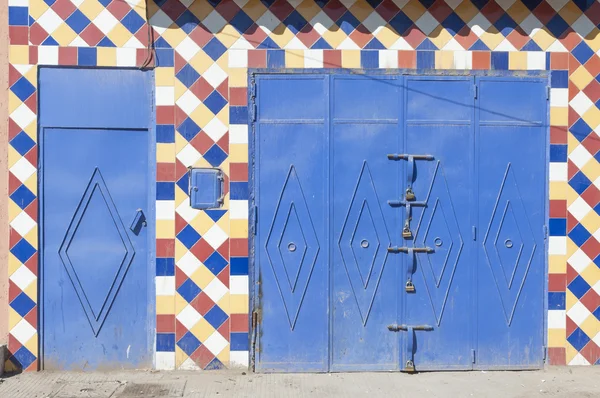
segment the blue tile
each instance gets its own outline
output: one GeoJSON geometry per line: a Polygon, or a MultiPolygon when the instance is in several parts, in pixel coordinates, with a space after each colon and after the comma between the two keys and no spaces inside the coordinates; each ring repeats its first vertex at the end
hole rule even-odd
{"type": "Polygon", "coordinates": [[[600,320],[600,306],[598,307],[597,307],[595,311],[593,313],[595,317],[599,320],[600,320]]]}
{"type": "Polygon", "coordinates": [[[372,40],[367,43],[367,45],[362,49],[365,50],[383,50],[387,48],[376,38],[373,38],[372,40]]]}
{"type": "Polygon", "coordinates": [[[258,49],[268,49],[266,50],[273,49],[280,49],[276,42],[272,39],[270,37],[266,37],[259,45],[257,48],[258,49]]]}
{"type": "Polygon", "coordinates": [[[247,200],[248,198],[248,183],[246,182],[231,182],[230,185],[230,199],[235,200],[247,200]]]}
{"type": "Polygon", "coordinates": [[[541,4],[543,0],[522,0],[522,3],[531,11],[538,7],[537,6],[541,4]]]}
{"type": "Polygon", "coordinates": [[[582,65],[586,63],[595,53],[586,43],[585,41],[581,41],[579,45],[578,45],[572,50],[572,54],[582,65]]]}
{"type": "MultiPolygon", "coordinates": [[[[52,6],[57,0],[43,0],[48,6],[52,6]]],[[[110,0],[100,0],[101,2],[104,1],[112,1],[110,0]]],[[[106,8],[106,5],[105,6],[106,8]]]]}
{"type": "Polygon", "coordinates": [[[9,197],[22,209],[24,209],[35,199],[35,195],[24,185],[22,185],[14,191],[9,197]]]}
{"type": "Polygon", "coordinates": [[[204,265],[215,275],[217,275],[227,266],[227,262],[218,252],[214,252],[208,259],[204,261],[204,265]]]}
{"type": "Polygon", "coordinates": [[[166,48],[170,49],[173,47],[162,37],[160,37],[156,39],[154,43],[154,47],[157,49],[161,48],[166,48]]]}
{"type": "Polygon", "coordinates": [[[283,20],[283,24],[286,25],[289,30],[295,35],[305,26],[306,26],[307,22],[303,17],[298,11],[294,10],[283,20]]]}
{"type": "Polygon", "coordinates": [[[228,319],[228,315],[217,305],[214,305],[210,311],[204,315],[204,319],[207,321],[216,329],[219,327],[228,319]]]}
{"type": "Polygon", "coordinates": [[[323,50],[328,49],[332,49],[331,45],[328,44],[326,40],[321,37],[321,38],[316,41],[310,48],[313,49],[321,49],[323,50]]]}
{"type": "Polygon", "coordinates": [[[554,88],[568,88],[569,77],[568,76],[568,70],[552,70],[551,73],[551,87],[554,88]]]}
{"type": "Polygon", "coordinates": [[[522,51],[542,51],[542,50],[537,43],[536,44],[534,40],[530,40],[519,50],[522,51]]]}
{"type": "Polygon", "coordinates": [[[11,362],[12,361],[16,368],[24,370],[28,368],[37,358],[24,346],[23,346],[17,350],[11,358],[11,362]]]}
{"type": "Polygon", "coordinates": [[[285,66],[285,51],[283,50],[274,50],[272,51],[268,51],[267,54],[267,67],[270,68],[284,68],[285,66]]]}
{"type": "Polygon", "coordinates": [[[217,145],[215,143],[204,155],[205,160],[206,160],[214,167],[220,166],[223,161],[227,158],[227,154],[217,145]]]}
{"type": "Polygon", "coordinates": [[[156,128],[156,135],[157,135],[156,139],[158,143],[174,143],[175,141],[175,129],[173,125],[157,125],[156,128]]]}
{"type": "Polygon", "coordinates": [[[96,48],[78,47],[78,66],[97,66],[97,52],[96,48]]]}
{"type": "Polygon", "coordinates": [[[116,47],[116,46],[108,37],[104,37],[97,45],[97,47],[116,47]]]}
{"type": "Polygon", "coordinates": [[[230,260],[231,263],[230,272],[231,275],[242,276],[247,276],[248,274],[248,257],[231,257],[230,260]]]}
{"type": "MultiPolygon", "coordinates": [[[[435,2],[435,0],[419,0],[419,1],[425,8],[426,9],[430,8],[435,2]]],[[[477,3],[475,2],[477,1],[473,0],[473,3],[477,3]]]]}
{"type": "Polygon", "coordinates": [[[186,174],[179,179],[176,184],[182,191],[188,193],[189,191],[189,178],[187,174],[186,174]]]}
{"type": "Polygon", "coordinates": [[[177,239],[181,242],[189,249],[202,237],[192,226],[188,225],[177,234],[177,239]]]}
{"type": "Polygon", "coordinates": [[[336,22],[336,23],[345,34],[347,35],[351,34],[360,23],[360,22],[350,11],[346,11],[336,22]]]}
{"type": "Polygon", "coordinates": [[[11,308],[14,310],[22,317],[26,316],[36,305],[34,301],[30,298],[22,291],[10,304],[11,308]]]}
{"type": "Polygon", "coordinates": [[[246,106],[231,106],[230,104],[230,124],[244,124],[244,125],[248,124],[248,107],[246,106]]]}
{"type": "Polygon", "coordinates": [[[548,310],[564,310],[566,307],[565,302],[566,304],[566,300],[565,298],[566,294],[563,292],[549,292],[548,295],[548,310]]]}
{"type": "Polygon", "coordinates": [[[568,234],[569,238],[578,246],[582,246],[589,238],[591,235],[583,225],[579,224],[577,224],[568,234]]]}
{"type": "Polygon", "coordinates": [[[503,36],[507,36],[514,31],[514,30],[518,25],[507,13],[503,13],[501,17],[493,24],[496,28],[503,36]]]}
{"type": "Polygon", "coordinates": [[[204,100],[204,104],[212,113],[216,115],[222,110],[227,103],[227,101],[222,97],[220,93],[215,90],[204,100]]]}
{"type": "Polygon", "coordinates": [[[567,145],[550,144],[550,162],[567,162],[567,145]]]}
{"type": "Polygon", "coordinates": [[[362,50],[360,51],[361,63],[361,67],[364,68],[378,68],[379,66],[379,58],[378,54],[380,54],[376,51],[366,50],[362,50]]]}
{"type": "Polygon", "coordinates": [[[182,136],[188,141],[191,141],[201,130],[199,126],[190,118],[188,117],[179,125],[177,129],[182,136]]]}
{"type": "Polygon", "coordinates": [[[24,132],[22,131],[14,137],[10,142],[11,145],[19,154],[24,155],[30,151],[35,145],[35,142],[24,132]]]}
{"type": "Polygon", "coordinates": [[[175,22],[185,33],[189,35],[199,24],[200,20],[188,9],[183,12],[175,22]]]}
{"type": "Polygon", "coordinates": [[[80,10],[76,9],[65,21],[69,27],[79,35],[91,22],[80,10]]]}
{"type": "Polygon", "coordinates": [[[550,218],[549,221],[549,235],[552,236],[565,236],[566,234],[566,218],[550,218]]]}
{"type": "Polygon", "coordinates": [[[449,33],[454,37],[460,30],[466,26],[466,24],[454,11],[442,22],[442,26],[447,29],[449,33]]]}
{"type": "Polygon", "coordinates": [[[205,53],[211,57],[214,61],[218,60],[226,51],[227,49],[217,38],[213,38],[205,45],[203,49],[205,53]]]}
{"type": "Polygon", "coordinates": [[[191,355],[201,344],[199,340],[190,332],[188,332],[176,343],[187,355],[191,355]]]}
{"type": "Polygon", "coordinates": [[[204,369],[205,370],[215,370],[224,369],[225,367],[224,365],[219,359],[215,357],[204,369]]]}
{"type": "Polygon", "coordinates": [[[36,251],[36,249],[24,239],[22,239],[9,250],[21,263],[25,263],[36,251]]]}
{"type": "Polygon", "coordinates": [[[438,50],[438,48],[430,39],[426,38],[417,46],[416,50],[421,51],[429,50],[433,51],[438,50]]]}
{"type": "Polygon", "coordinates": [[[569,24],[557,13],[546,25],[546,27],[552,34],[556,38],[561,38],[562,34],[569,28],[569,24]]]}
{"type": "Polygon", "coordinates": [[[595,2],[597,0],[573,0],[573,3],[579,8],[583,11],[587,11],[595,2]]]}
{"type": "Polygon", "coordinates": [[[588,292],[591,287],[581,276],[577,276],[572,282],[568,284],[568,288],[576,297],[580,299],[588,292]]]}
{"type": "Polygon", "coordinates": [[[145,24],[145,21],[135,10],[131,10],[121,21],[121,22],[127,30],[133,34],[137,33],[141,27],[145,24]]]}
{"type": "Polygon", "coordinates": [[[177,79],[183,83],[188,89],[190,87],[199,79],[200,75],[191,65],[187,64],[176,74],[177,79]]]}
{"type": "Polygon", "coordinates": [[[156,66],[163,67],[174,67],[174,50],[165,48],[155,48],[156,60],[156,66]]]}
{"type": "Polygon", "coordinates": [[[491,55],[491,69],[498,70],[508,70],[509,62],[508,52],[492,52],[491,55]]]}
{"type": "Polygon", "coordinates": [[[215,222],[219,221],[226,212],[226,210],[205,210],[205,213],[215,222]]]}
{"type": "Polygon", "coordinates": [[[60,44],[51,36],[48,36],[42,43],[41,45],[44,46],[56,46],[60,44]]]}
{"type": "Polygon", "coordinates": [[[174,258],[170,257],[168,258],[156,258],[156,276],[175,276],[175,265],[174,258]]]}
{"type": "Polygon", "coordinates": [[[10,89],[21,101],[25,101],[27,99],[36,91],[35,87],[24,77],[22,77],[16,81],[10,88],[10,89]]]}
{"type": "MultiPolygon", "coordinates": [[[[374,9],[384,1],[382,0],[366,0],[367,3],[374,9]]],[[[436,1],[434,0],[422,0],[425,1],[430,2],[432,3],[436,1]]]]}
{"type": "Polygon", "coordinates": [[[569,184],[577,193],[582,194],[592,183],[585,175],[583,172],[579,171],[569,180],[569,184]]]}
{"type": "Polygon", "coordinates": [[[191,279],[187,279],[186,281],[177,288],[177,292],[189,303],[190,303],[200,294],[201,290],[191,279]]]}
{"type": "Polygon", "coordinates": [[[9,11],[8,22],[10,26],[29,26],[29,20],[28,7],[22,7],[10,6],[9,11]]]}
{"type": "Polygon", "coordinates": [[[590,339],[580,328],[576,328],[567,339],[570,344],[578,351],[579,351],[584,348],[586,344],[590,341],[590,339]]]}
{"type": "Polygon", "coordinates": [[[589,136],[589,135],[593,130],[587,124],[584,120],[580,118],[577,122],[573,124],[569,130],[580,142],[582,141],[589,136]]]}
{"type": "Polygon", "coordinates": [[[274,4],[276,0],[260,0],[263,5],[266,5],[264,6],[268,8],[273,4],[274,4]]]}
{"type": "Polygon", "coordinates": [[[231,332],[230,335],[230,351],[248,351],[249,345],[249,341],[248,333],[235,333],[231,332]]]}
{"type": "Polygon", "coordinates": [[[417,63],[417,68],[420,69],[433,69],[435,66],[435,53],[432,51],[417,51],[416,61],[417,63]]]}
{"type": "Polygon", "coordinates": [[[240,10],[236,14],[230,21],[230,25],[232,26],[241,34],[245,33],[254,23],[254,22],[244,11],[240,10]]]}
{"type": "Polygon", "coordinates": [[[156,182],[156,200],[175,200],[175,182],[156,182]]]}
{"type": "Polygon", "coordinates": [[[478,39],[469,49],[469,51],[490,51],[490,49],[482,40],[478,39]]]}
{"type": "MultiPolygon", "coordinates": [[[[104,7],[108,7],[108,6],[113,0],[98,0],[104,7]]],[[[156,4],[158,4],[158,0],[154,0],[156,4]]],[[[162,0],[163,3],[168,0],[162,0]]],[[[162,5],[161,3],[160,5],[162,5]]]]}
{"type": "Polygon", "coordinates": [[[175,352],[175,333],[156,333],[156,352],[175,352]]]}

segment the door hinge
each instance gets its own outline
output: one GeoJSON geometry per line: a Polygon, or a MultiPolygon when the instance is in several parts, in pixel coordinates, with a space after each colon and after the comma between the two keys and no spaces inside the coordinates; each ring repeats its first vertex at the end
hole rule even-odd
{"type": "Polygon", "coordinates": [[[551,87],[549,86],[547,86],[547,90],[546,95],[547,93],[547,98],[545,99],[549,100],[550,98],[551,91],[551,87]]]}
{"type": "Polygon", "coordinates": [[[477,99],[478,97],[478,86],[476,85],[474,85],[474,98],[477,99]]]}
{"type": "Polygon", "coordinates": [[[477,234],[476,226],[472,226],[472,238],[475,242],[477,234]]]}
{"type": "Polygon", "coordinates": [[[254,205],[252,209],[252,218],[253,216],[252,225],[252,235],[255,236],[257,231],[258,217],[258,210],[257,206],[254,205]]]}
{"type": "Polygon", "coordinates": [[[545,363],[547,359],[547,347],[545,346],[542,347],[543,351],[543,359],[545,363]]]}
{"type": "Polygon", "coordinates": [[[257,111],[256,106],[256,84],[253,79],[250,88],[250,117],[252,122],[256,122],[256,115],[257,111]]]}
{"type": "Polygon", "coordinates": [[[475,349],[472,349],[471,352],[471,359],[472,363],[475,363],[476,361],[476,353],[475,349]]]}

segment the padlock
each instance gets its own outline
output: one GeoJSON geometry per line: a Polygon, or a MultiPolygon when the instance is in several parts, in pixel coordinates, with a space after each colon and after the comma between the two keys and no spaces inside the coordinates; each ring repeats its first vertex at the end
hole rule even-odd
{"type": "Polygon", "coordinates": [[[405,288],[406,292],[411,293],[415,292],[415,287],[413,283],[410,280],[406,282],[406,284],[405,288]]]}
{"type": "Polygon", "coordinates": [[[411,187],[406,190],[406,195],[405,197],[407,201],[414,201],[416,198],[414,193],[411,187]]]}
{"type": "Polygon", "coordinates": [[[408,223],[406,223],[402,231],[402,235],[404,239],[411,239],[412,237],[412,233],[409,227],[408,223]]]}
{"type": "Polygon", "coordinates": [[[407,360],[405,368],[406,373],[407,372],[415,372],[415,369],[414,364],[412,360],[407,360]]]}

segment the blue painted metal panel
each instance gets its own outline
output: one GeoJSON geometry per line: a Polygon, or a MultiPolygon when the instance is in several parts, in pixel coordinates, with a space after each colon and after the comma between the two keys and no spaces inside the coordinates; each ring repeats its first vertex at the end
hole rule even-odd
{"type": "Polygon", "coordinates": [[[130,70],[101,70],[51,69],[41,68],[40,75],[41,205],[42,335],[43,365],[45,369],[95,369],[151,367],[154,323],[154,294],[152,285],[154,226],[152,155],[153,140],[150,128],[152,121],[151,92],[153,73],[130,70]],[[74,97],[65,99],[65,91],[74,97]],[[65,100],[75,108],[66,107],[65,100]]]}
{"type": "Polygon", "coordinates": [[[204,209],[219,208],[223,203],[222,189],[223,181],[223,173],[218,169],[205,169],[198,168],[190,170],[190,204],[192,208],[199,209],[204,209]]]}
{"type": "Polygon", "coordinates": [[[478,227],[480,238],[478,242],[477,313],[478,317],[477,330],[478,339],[476,368],[539,368],[543,366],[544,326],[545,245],[543,228],[547,212],[546,184],[547,100],[547,79],[494,78],[478,78],[479,94],[476,109],[479,127],[478,134],[478,227]]]}

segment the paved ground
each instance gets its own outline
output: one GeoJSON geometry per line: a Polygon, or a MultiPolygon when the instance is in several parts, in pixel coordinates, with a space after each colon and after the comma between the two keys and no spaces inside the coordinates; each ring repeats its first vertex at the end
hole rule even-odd
{"type": "Polygon", "coordinates": [[[553,368],[543,371],[513,372],[453,372],[427,373],[412,375],[396,373],[297,374],[291,375],[265,374],[246,374],[242,371],[170,372],[141,371],[90,373],[46,372],[21,374],[0,379],[0,398],[87,398],[98,397],[107,398],[196,397],[258,397],[262,398],[323,397],[412,397],[416,398],[433,397],[569,397],[577,398],[600,397],[600,366],[572,368],[553,368]]]}

